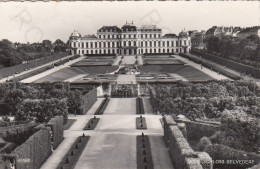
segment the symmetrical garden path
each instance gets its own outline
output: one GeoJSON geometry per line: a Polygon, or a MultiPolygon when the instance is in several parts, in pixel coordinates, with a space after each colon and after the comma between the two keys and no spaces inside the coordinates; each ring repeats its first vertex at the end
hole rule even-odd
{"type": "Polygon", "coordinates": [[[83,130],[84,125],[88,122],[89,119],[93,117],[93,114],[103,99],[99,99],[87,113],[86,115],[71,116],[68,118],[77,120],[70,129],[65,131],[64,136],[65,138],[57,150],[55,150],[51,157],[45,162],[41,169],[55,169],[65,153],[76,138],[78,136],[83,134],[92,136],[89,141],[77,163],[74,169],[137,169],[136,156],[136,135],[140,135],[143,132],[149,135],[154,166],[154,169],[173,169],[173,166],[163,139],[163,129],[160,120],[161,116],[152,114],[151,104],[148,97],[144,99],[145,110],[149,113],[142,116],[146,118],[148,130],[137,130],[135,124],[135,120],[138,115],[136,115],[136,103],[135,98],[111,98],[111,99],[103,115],[96,116],[101,119],[100,120],[95,130],[83,130]]]}

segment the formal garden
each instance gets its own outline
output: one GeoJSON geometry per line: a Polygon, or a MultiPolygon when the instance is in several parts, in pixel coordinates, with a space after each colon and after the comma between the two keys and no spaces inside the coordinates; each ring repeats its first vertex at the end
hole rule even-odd
{"type": "Polygon", "coordinates": [[[260,93],[255,83],[247,81],[211,81],[203,83],[196,83],[182,82],[170,85],[154,85],[151,89],[151,100],[154,111],[160,113],[167,114],[171,116],[178,122],[186,124],[187,134],[187,139],[190,145],[194,150],[207,152],[213,160],[220,160],[220,163],[214,164],[214,168],[245,168],[259,163],[260,156],[259,151],[260,144],[259,140],[260,136],[260,123],[259,119],[260,113],[260,93]],[[251,164],[243,164],[239,163],[233,164],[227,165],[228,160],[247,160],[247,162],[251,160],[251,164]],[[180,117],[185,119],[180,121],[180,117]]]}

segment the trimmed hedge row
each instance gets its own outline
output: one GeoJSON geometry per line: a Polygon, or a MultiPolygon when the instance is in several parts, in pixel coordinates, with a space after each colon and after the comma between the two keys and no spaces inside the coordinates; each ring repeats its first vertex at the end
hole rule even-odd
{"type": "Polygon", "coordinates": [[[237,80],[241,79],[241,77],[232,73],[228,71],[226,71],[226,70],[214,65],[214,64],[209,63],[205,62],[203,62],[199,59],[195,57],[190,56],[192,55],[183,54],[179,54],[179,55],[192,61],[196,63],[200,64],[205,67],[211,69],[216,72],[218,72],[232,79],[237,80]]]}
{"type": "Polygon", "coordinates": [[[177,125],[177,124],[173,119],[172,117],[168,115],[164,115],[163,118],[164,135],[164,139],[167,146],[168,148],[169,146],[170,136],[171,132],[170,127],[172,125],[177,125]]]}
{"type": "Polygon", "coordinates": [[[95,88],[93,89],[84,95],[82,96],[81,107],[80,106],[77,110],[77,114],[82,115],[87,113],[87,112],[92,106],[96,101],[97,99],[97,88],[95,88]]]}
{"type": "Polygon", "coordinates": [[[56,116],[50,120],[47,124],[46,126],[50,127],[52,132],[52,135],[51,140],[53,145],[53,149],[56,149],[61,142],[62,142],[63,138],[63,130],[64,132],[63,125],[63,116],[56,116]]]}
{"type": "Polygon", "coordinates": [[[104,112],[110,100],[110,98],[105,98],[97,109],[95,113],[93,114],[98,115],[102,115],[104,112]]]}
{"type": "Polygon", "coordinates": [[[28,139],[27,141],[10,153],[14,155],[16,163],[16,168],[21,169],[39,169],[43,162],[50,156],[51,152],[51,142],[50,129],[46,128],[42,128],[28,139]],[[23,160],[28,160],[27,162],[23,162],[23,160]]]}
{"type": "Polygon", "coordinates": [[[178,119],[179,120],[175,120],[179,123],[185,123],[187,132],[187,139],[190,140],[198,140],[205,136],[208,137],[212,136],[214,133],[220,129],[220,125],[209,123],[193,121],[188,120],[184,120],[178,119]]]}
{"type": "Polygon", "coordinates": [[[71,60],[68,58],[66,59],[64,59],[54,63],[54,66],[59,66],[64,64],[69,61],[71,60]]]}
{"type": "Polygon", "coordinates": [[[207,53],[203,51],[192,49],[191,52],[193,54],[198,55],[204,58],[209,60],[213,60],[215,62],[220,64],[231,68],[232,69],[242,73],[250,74],[257,78],[260,78],[260,69],[258,68],[253,67],[248,65],[243,64],[233,61],[223,58],[219,57],[219,56],[207,53]]]}
{"type": "Polygon", "coordinates": [[[40,66],[45,64],[62,58],[68,55],[70,55],[66,52],[63,53],[52,55],[39,59],[23,64],[21,64],[14,66],[2,69],[1,68],[0,74],[0,78],[2,78],[15,74],[17,72],[21,72],[27,70],[31,68],[36,68],[34,67],[40,66]]]}
{"type": "Polygon", "coordinates": [[[136,99],[136,114],[145,114],[144,109],[143,102],[142,98],[138,97],[136,99]]]}
{"type": "Polygon", "coordinates": [[[90,138],[90,136],[85,136],[83,133],[83,136],[79,136],[75,141],[65,156],[64,156],[62,160],[56,169],[73,169],[77,162],[81,154],[88,142],[90,138]]]}
{"type": "Polygon", "coordinates": [[[171,133],[170,138],[170,142],[169,149],[171,158],[176,168],[181,169],[183,169],[185,165],[185,158],[198,158],[198,156],[196,152],[192,150],[187,141],[184,137],[182,133],[177,126],[170,126],[171,133]]]}
{"type": "Polygon", "coordinates": [[[169,152],[174,165],[175,165],[175,168],[182,169],[212,169],[212,165],[213,166],[211,157],[206,153],[204,152],[200,152],[198,153],[194,151],[193,150],[188,143],[184,136],[186,133],[186,128],[184,124],[185,123],[176,123],[171,116],[167,115],[166,114],[163,118],[164,132],[164,137],[167,147],[169,144],[169,152]]]}
{"type": "Polygon", "coordinates": [[[69,60],[73,60],[80,57],[80,55],[75,55],[71,57],[70,56],[69,60]]]}

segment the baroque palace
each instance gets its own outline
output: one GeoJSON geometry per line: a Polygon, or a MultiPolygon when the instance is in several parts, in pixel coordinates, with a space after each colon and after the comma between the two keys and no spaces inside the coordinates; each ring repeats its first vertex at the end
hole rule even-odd
{"type": "Polygon", "coordinates": [[[191,41],[190,37],[187,32],[183,31],[179,33],[179,36],[172,34],[166,34],[162,36],[162,30],[155,25],[144,25],[140,27],[133,26],[133,23],[127,23],[120,28],[116,26],[104,26],[97,31],[97,36],[93,35],[89,35],[81,36],[81,34],[76,31],[72,33],[69,40],[70,52],[72,54],[78,54],[82,55],[87,54],[110,54],[133,55],[139,55],[147,53],[186,53],[190,51],[191,47],[191,41]]]}

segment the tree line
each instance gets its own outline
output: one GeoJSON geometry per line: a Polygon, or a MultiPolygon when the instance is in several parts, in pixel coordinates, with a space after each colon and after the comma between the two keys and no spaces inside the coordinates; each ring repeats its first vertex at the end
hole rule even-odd
{"type": "Polygon", "coordinates": [[[44,40],[40,43],[31,43],[33,44],[27,43],[22,43],[16,42],[14,43],[6,39],[4,39],[0,41],[0,68],[3,67],[8,67],[24,63],[33,60],[41,58],[54,53],[65,52],[67,48],[67,43],[64,43],[62,40],[58,39],[53,43],[49,40],[44,40]]]}
{"type": "Polygon", "coordinates": [[[259,37],[255,35],[251,35],[246,38],[243,39],[230,37],[231,36],[213,37],[215,36],[206,39],[207,49],[210,52],[216,52],[220,55],[218,56],[228,59],[241,63],[255,67],[260,68],[260,39],[259,37]]]}

